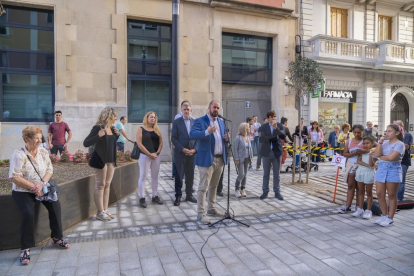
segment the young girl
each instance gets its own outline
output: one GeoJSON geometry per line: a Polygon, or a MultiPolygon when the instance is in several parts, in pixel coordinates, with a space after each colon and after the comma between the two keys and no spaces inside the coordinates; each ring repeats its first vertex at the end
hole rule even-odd
{"type": "MultiPolygon", "coordinates": [[[[348,159],[345,171],[344,180],[348,185],[346,205],[338,209],[338,213],[345,213],[351,211],[351,206],[357,186],[355,176],[357,166],[358,156],[360,154],[364,154],[370,151],[363,149],[362,142],[362,135],[365,128],[361,125],[354,125],[352,128],[352,132],[354,137],[346,141],[343,154],[348,159]]],[[[357,203],[358,201],[358,193],[357,195],[357,203]]]]}
{"type": "MultiPolygon", "coordinates": [[[[374,173],[375,175],[374,166],[375,166],[372,155],[371,156],[369,152],[364,154],[360,155],[359,154],[357,163],[359,166],[357,169],[355,179],[357,182],[357,194],[358,192],[357,201],[357,209],[352,215],[355,217],[361,217],[365,219],[369,219],[372,218],[372,213],[371,209],[373,200],[373,196],[372,192],[374,180],[374,173]],[[365,189],[367,196],[367,208],[364,213],[363,207],[364,201],[365,189]]],[[[370,151],[376,144],[374,136],[368,136],[363,138],[363,148],[370,151]]]]}
{"type": "Polygon", "coordinates": [[[374,153],[376,157],[380,159],[377,170],[375,174],[376,191],[380,207],[382,214],[380,218],[374,222],[384,227],[393,225],[393,219],[397,206],[397,193],[399,185],[402,181],[402,170],[401,163],[405,150],[405,146],[403,142],[403,132],[399,125],[394,124],[387,126],[385,136],[380,138],[378,145],[374,153]],[[386,193],[388,193],[389,206],[387,206],[387,202],[385,198],[386,193]]]}

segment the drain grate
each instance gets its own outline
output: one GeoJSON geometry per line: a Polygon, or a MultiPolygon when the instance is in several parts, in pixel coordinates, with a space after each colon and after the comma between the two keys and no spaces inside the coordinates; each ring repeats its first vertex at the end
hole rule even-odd
{"type": "MultiPolygon", "coordinates": [[[[189,221],[185,222],[178,222],[166,224],[149,225],[107,229],[102,230],[71,232],[66,235],[68,242],[72,243],[91,242],[95,241],[117,239],[142,236],[161,234],[179,233],[181,232],[202,230],[211,228],[207,225],[204,225],[197,221],[189,221]]],[[[302,219],[325,216],[336,214],[337,208],[330,207],[328,208],[321,208],[305,210],[255,215],[237,216],[237,220],[239,220],[250,225],[265,223],[302,219]]],[[[234,227],[240,225],[236,223],[228,220],[214,227],[234,227]]]]}

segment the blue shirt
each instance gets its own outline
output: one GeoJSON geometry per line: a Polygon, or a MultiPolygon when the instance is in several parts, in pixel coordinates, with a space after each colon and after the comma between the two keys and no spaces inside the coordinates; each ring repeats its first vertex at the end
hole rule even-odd
{"type": "Polygon", "coordinates": [[[123,135],[121,130],[124,130],[124,124],[120,121],[116,123],[115,128],[119,130],[119,137],[117,141],[118,142],[124,143],[126,142],[126,138],[123,135]]]}
{"type": "MultiPolygon", "coordinates": [[[[271,133],[273,134],[274,129],[272,125],[273,124],[268,123],[270,127],[271,133]]],[[[270,144],[270,149],[272,149],[273,148],[272,141],[270,144]]]]}
{"type": "Polygon", "coordinates": [[[191,127],[191,123],[190,118],[188,119],[186,119],[183,117],[184,122],[186,126],[188,134],[190,133],[191,127]]]}

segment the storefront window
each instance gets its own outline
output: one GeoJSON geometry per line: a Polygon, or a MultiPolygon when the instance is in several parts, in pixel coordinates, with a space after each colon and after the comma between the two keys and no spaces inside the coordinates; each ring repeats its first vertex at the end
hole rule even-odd
{"type": "Polygon", "coordinates": [[[128,110],[130,122],[141,122],[145,114],[149,111],[155,111],[158,115],[158,122],[171,122],[171,99],[170,87],[171,79],[171,26],[164,24],[136,21],[129,20],[128,23],[128,78],[129,82],[128,89],[128,110]]]}
{"type": "Polygon", "coordinates": [[[328,139],[330,132],[334,131],[334,126],[337,125],[341,126],[349,120],[348,115],[349,117],[349,104],[347,103],[319,102],[319,108],[318,121],[320,125],[322,125],[325,137],[325,139],[328,139]]]}
{"type": "Polygon", "coordinates": [[[272,85],[272,42],[271,38],[243,35],[237,34],[223,33],[222,40],[222,81],[225,83],[242,83],[253,84],[272,85]]]}
{"type": "Polygon", "coordinates": [[[28,122],[37,121],[44,121],[48,122],[53,121],[54,93],[54,44],[53,11],[19,7],[5,6],[6,14],[0,17],[0,73],[2,77],[0,85],[0,107],[1,121],[24,121],[28,122]]]}

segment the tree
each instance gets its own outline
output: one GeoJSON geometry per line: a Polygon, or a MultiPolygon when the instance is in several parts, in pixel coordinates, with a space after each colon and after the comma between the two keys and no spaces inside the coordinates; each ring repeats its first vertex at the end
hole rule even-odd
{"type": "MultiPolygon", "coordinates": [[[[323,77],[323,72],[318,63],[311,59],[304,57],[300,57],[295,61],[289,63],[289,67],[288,74],[290,75],[285,77],[285,83],[288,88],[290,93],[294,93],[295,95],[296,108],[298,110],[299,134],[302,138],[302,129],[300,125],[302,114],[302,106],[304,98],[308,93],[314,91],[317,87],[321,81],[323,77]]],[[[300,169],[298,182],[301,183],[301,169],[300,169]]],[[[293,173],[292,181],[294,182],[295,174],[293,173]]],[[[294,165],[296,161],[294,154],[294,165]]]]}

